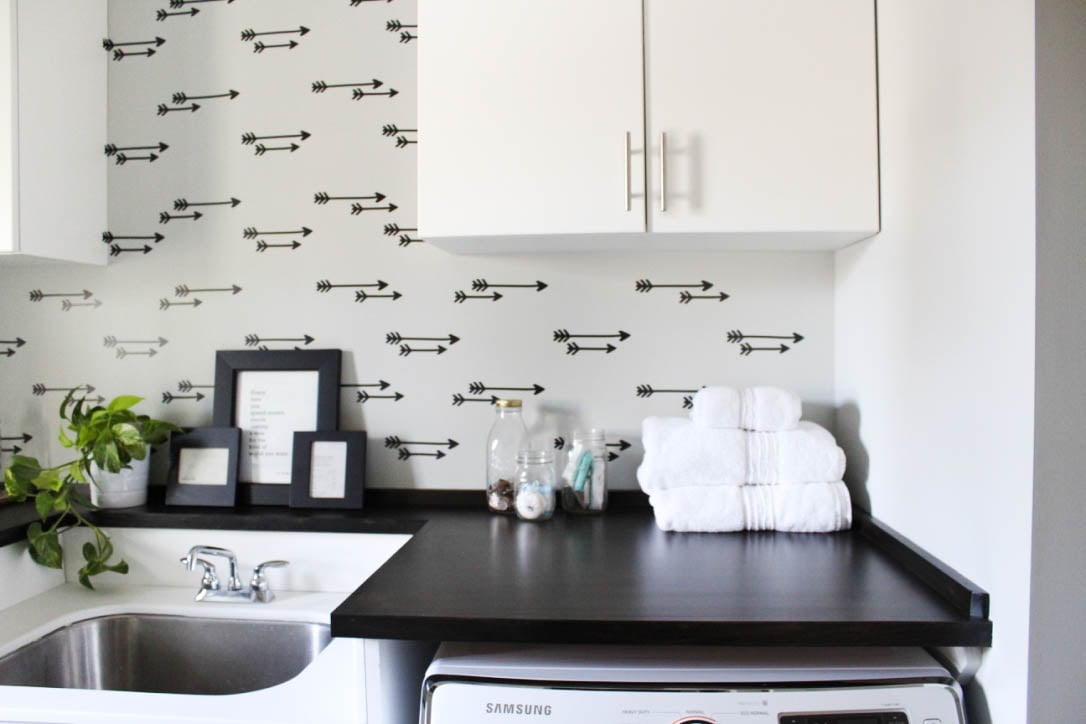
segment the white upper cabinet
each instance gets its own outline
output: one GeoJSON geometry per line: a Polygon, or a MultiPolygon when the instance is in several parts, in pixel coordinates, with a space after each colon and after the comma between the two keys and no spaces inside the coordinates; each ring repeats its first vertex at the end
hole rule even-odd
{"type": "Polygon", "coordinates": [[[105,265],[109,249],[98,240],[107,220],[106,165],[102,150],[106,141],[107,69],[108,59],[100,44],[107,35],[106,0],[0,0],[0,264],[55,260],[105,265]]]}
{"type": "Polygon", "coordinates": [[[641,201],[624,202],[628,178],[632,193],[643,194],[643,157],[630,152],[631,168],[626,172],[625,137],[640,153],[644,136],[642,53],[642,18],[640,0],[548,0],[539,3],[516,0],[425,0],[419,3],[419,26],[429,30],[425,43],[419,42],[419,232],[424,238],[507,235],[548,235],[645,231],[645,217],[641,201]]]}
{"type": "Polygon", "coordinates": [[[419,21],[426,35],[419,48],[419,227],[422,238],[455,252],[493,252],[613,249],[832,249],[875,234],[879,227],[874,0],[555,0],[545,3],[504,0],[419,0],[419,21]]]}

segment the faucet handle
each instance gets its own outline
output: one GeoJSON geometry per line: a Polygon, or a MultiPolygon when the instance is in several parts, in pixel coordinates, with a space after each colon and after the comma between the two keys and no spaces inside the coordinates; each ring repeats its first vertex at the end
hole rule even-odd
{"type": "Polygon", "coordinates": [[[270,589],[265,572],[266,569],[284,567],[289,565],[289,561],[283,560],[273,560],[260,563],[254,569],[250,585],[251,594],[255,600],[262,602],[271,602],[274,598],[274,594],[270,589]]]}
{"type": "Polygon", "coordinates": [[[195,558],[191,556],[185,556],[180,558],[180,562],[189,570],[194,570],[197,565],[201,566],[203,573],[201,583],[201,589],[216,591],[220,589],[220,584],[215,567],[208,561],[201,558],[195,558]]]}

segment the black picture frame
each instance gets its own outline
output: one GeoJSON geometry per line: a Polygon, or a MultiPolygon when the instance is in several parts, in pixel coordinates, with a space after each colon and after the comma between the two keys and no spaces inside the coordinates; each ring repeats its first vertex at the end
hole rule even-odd
{"type": "MultiPolygon", "coordinates": [[[[273,372],[316,371],[318,375],[317,392],[316,431],[334,431],[338,428],[339,406],[339,386],[341,366],[341,349],[321,349],[317,350],[221,350],[216,353],[215,389],[213,409],[213,425],[227,427],[238,426],[236,418],[238,375],[245,372],[273,372]]],[[[252,505],[289,505],[291,487],[289,482],[269,483],[238,478],[239,502],[252,505]]],[[[239,459],[239,476],[245,462],[239,459]]],[[[244,428],[242,450],[246,448],[244,428]]],[[[294,451],[291,443],[289,454],[294,451]]]]}
{"type": "Polygon", "coordinates": [[[315,432],[295,432],[292,462],[292,480],[290,488],[290,508],[315,508],[360,510],[364,504],[366,436],[365,431],[319,431],[315,432]],[[321,442],[341,442],[346,444],[344,464],[343,497],[314,497],[312,493],[312,453],[314,444],[321,442]]]}
{"type": "Polygon", "coordinates": [[[241,437],[241,429],[234,427],[187,428],[183,433],[171,435],[170,444],[170,461],[165,501],[167,505],[188,506],[233,507],[237,498],[237,479],[241,437]],[[223,469],[217,472],[226,480],[225,484],[183,482],[185,476],[182,470],[182,452],[189,449],[226,449],[228,453],[223,469]]]}

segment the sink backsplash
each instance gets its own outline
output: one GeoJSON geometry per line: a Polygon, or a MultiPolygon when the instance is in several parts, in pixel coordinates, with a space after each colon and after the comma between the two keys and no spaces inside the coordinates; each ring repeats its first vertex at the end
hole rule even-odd
{"type": "MultiPolygon", "coordinates": [[[[141,394],[144,412],[186,425],[210,425],[216,349],[341,348],[344,352],[340,428],[368,431],[367,484],[377,487],[482,488],[483,446],[493,416],[490,396],[521,396],[536,443],[560,448],[578,426],[604,427],[614,456],[609,478],[614,488],[634,488],[643,416],[684,413],[684,401],[703,384],[773,384],[793,388],[804,398],[807,418],[832,425],[833,369],[833,259],[830,253],[686,253],[457,257],[430,247],[414,230],[417,140],[415,46],[426,37],[415,25],[415,2],[351,4],[348,0],[281,0],[201,6],[199,14],[156,18],[156,8],[140,0],[111,0],[109,35],[114,43],[162,37],[154,55],[100,59],[109,65],[109,137],[101,161],[109,165],[109,229],[87,229],[88,243],[111,243],[115,254],[107,269],[66,266],[0,267],[0,423],[5,447],[59,461],[55,410],[68,387],[91,384],[94,395],[141,394]],[[435,451],[410,442],[456,440],[443,457],[401,454],[435,451]]],[[[448,190],[485,216],[489,203],[466,186],[448,190]]]]}

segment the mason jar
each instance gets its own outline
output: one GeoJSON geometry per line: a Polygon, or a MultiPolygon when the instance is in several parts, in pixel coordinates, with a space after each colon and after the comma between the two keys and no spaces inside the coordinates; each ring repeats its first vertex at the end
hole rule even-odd
{"type": "Polygon", "coordinates": [[[556,506],[556,477],[554,467],[554,456],[551,451],[543,449],[526,449],[518,452],[517,459],[516,481],[514,506],[517,515],[520,519],[537,521],[549,519],[554,513],[556,506]]]}
{"type": "Polygon", "coordinates": [[[606,468],[608,453],[606,446],[604,429],[593,428],[588,431],[575,431],[567,463],[563,473],[563,483],[561,493],[561,503],[564,510],[571,513],[601,513],[606,509],[607,498],[606,468]]]}

